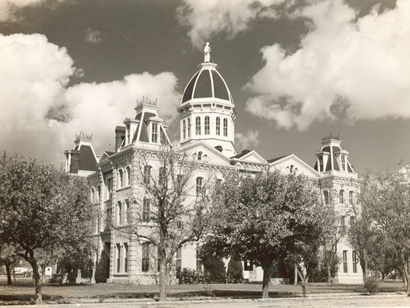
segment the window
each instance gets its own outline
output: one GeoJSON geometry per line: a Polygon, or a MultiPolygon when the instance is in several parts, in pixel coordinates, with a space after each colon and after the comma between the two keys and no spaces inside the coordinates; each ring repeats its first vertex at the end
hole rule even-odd
{"type": "Polygon", "coordinates": [[[196,135],[200,135],[201,133],[201,121],[200,117],[196,117],[196,135]]]}
{"type": "Polygon", "coordinates": [[[197,157],[198,160],[201,160],[202,158],[202,151],[199,151],[197,157]]]}
{"type": "Polygon", "coordinates": [[[201,247],[197,246],[196,251],[196,271],[198,272],[202,272],[202,259],[200,257],[200,248],[201,247]]]}
{"type": "Polygon", "coordinates": [[[144,243],[143,245],[142,243],[142,272],[148,272],[149,270],[149,245],[148,243],[144,243]]]}
{"type": "Polygon", "coordinates": [[[126,127],[127,135],[127,144],[131,143],[130,136],[130,126],[128,123],[126,127]]]}
{"type": "Polygon", "coordinates": [[[120,201],[119,201],[117,205],[117,224],[120,225],[122,224],[122,205],[120,201]]]}
{"type": "Polygon", "coordinates": [[[116,271],[118,274],[121,270],[121,248],[120,244],[116,244],[116,256],[117,254],[116,263],[116,271]]]}
{"type": "Polygon", "coordinates": [[[353,198],[354,194],[353,191],[349,191],[349,204],[352,205],[354,204],[354,199],[353,198]]]}
{"type": "Polygon", "coordinates": [[[124,243],[124,272],[128,272],[128,245],[127,243],[124,243]]]}
{"type": "Polygon", "coordinates": [[[346,273],[348,272],[347,255],[347,250],[343,250],[343,272],[346,273]]]}
{"type": "Polygon", "coordinates": [[[111,217],[112,213],[111,209],[106,209],[106,228],[108,228],[110,226],[111,222],[111,217]]]}
{"type": "Polygon", "coordinates": [[[350,216],[349,221],[350,227],[351,225],[352,227],[355,222],[355,217],[354,216],[350,216]]]}
{"type": "Polygon", "coordinates": [[[345,221],[345,216],[341,216],[340,220],[341,224],[341,230],[344,234],[346,226],[345,221]]]}
{"type": "Polygon", "coordinates": [[[182,250],[180,247],[177,251],[176,256],[176,276],[179,280],[182,268],[182,250]]]}
{"type": "Polygon", "coordinates": [[[191,137],[191,123],[190,118],[188,118],[187,123],[187,132],[188,138],[191,137]]]}
{"type": "Polygon", "coordinates": [[[145,165],[144,168],[144,184],[148,184],[150,183],[151,175],[151,168],[153,168],[149,165],[145,165]]]}
{"type": "Polygon", "coordinates": [[[129,201],[127,198],[125,201],[125,209],[124,222],[125,224],[131,222],[130,214],[131,214],[130,210],[130,206],[129,201]]]}
{"type": "Polygon", "coordinates": [[[101,186],[98,186],[97,189],[97,198],[98,204],[100,202],[101,198],[101,186]]]}
{"type": "Polygon", "coordinates": [[[124,178],[123,171],[121,168],[118,173],[119,177],[118,182],[118,187],[123,187],[124,185],[124,178]]]}
{"type": "Polygon", "coordinates": [[[244,270],[248,271],[252,271],[253,269],[253,262],[250,260],[244,260],[244,270]]]}
{"type": "Polygon", "coordinates": [[[339,203],[343,204],[344,202],[344,190],[340,190],[339,193],[339,203]]]}
{"type": "Polygon", "coordinates": [[[328,191],[325,191],[323,192],[324,196],[324,201],[326,205],[329,205],[330,204],[329,193],[328,191]]]}
{"type": "Polygon", "coordinates": [[[112,195],[112,186],[113,188],[112,182],[112,178],[107,178],[106,181],[106,186],[107,198],[105,199],[111,199],[112,195]]]}
{"type": "Polygon", "coordinates": [[[203,182],[203,178],[201,177],[197,177],[196,180],[196,195],[199,196],[202,190],[203,182]]]}
{"type": "Polygon", "coordinates": [[[126,168],[127,181],[126,185],[131,185],[131,168],[129,167],[126,168]]]}
{"type": "Polygon", "coordinates": [[[158,143],[158,123],[152,123],[152,128],[151,139],[152,143],[158,143]]]}
{"type": "Polygon", "coordinates": [[[209,116],[206,116],[205,119],[205,135],[209,135],[210,133],[210,120],[209,116]]]}
{"type": "Polygon", "coordinates": [[[148,198],[144,198],[143,202],[143,206],[142,221],[145,222],[149,222],[150,220],[150,200],[148,198]]]}
{"type": "Polygon", "coordinates": [[[183,123],[183,139],[187,138],[186,137],[186,122],[184,119],[182,125],[183,123]]]}
{"type": "Polygon", "coordinates": [[[228,136],[228,120],[225,118],[223,121],[223,132],[225,137],[228,136]]]}
{"type": "Polygon", "coordinates": [[[220,117],[216,117],[216,135],[220,135],[220,117]]]}
{"type": "Polygon", "coordinates": [[[166,179],[167,181],[166,175],[166,171],[165,167],[160,167],[159,170],[159,177],[158,181],[159,185],[163,185],[166,184],[166,179]]]}
{"type": "Polygon", "coordinates": [[[353,273],[357,273],[357,255],[355,250],[353,250],[352,253],[352,261],[353,273]]]}
{"type": "Polygon", "coordinates": [[[346,159],[345,155],[342,155],[341,157],[342,167],[342,171],[345,171],[346,169],[346,159]]]}

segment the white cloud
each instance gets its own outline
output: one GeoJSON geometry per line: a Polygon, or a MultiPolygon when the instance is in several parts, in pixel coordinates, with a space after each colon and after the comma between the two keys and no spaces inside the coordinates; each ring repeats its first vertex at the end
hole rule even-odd
{"type": "Polygon", "coordinates": [[[277,44],[262,48],[262,53],[265,64],[253,77],[247,86],[256,95],[247,101],[247,110],[263,118],[276,121],[277,125],[287,128],[296,126],[301,130],[307,129],[312,122],[327,119],[333,119],[341,114],[350,121],[359,120],[371,120],[392,117],[410,118],[410,1],[398,0],[396,8],[378,15],[375,9],[371,14],[357,19],[356,12],[340,0],[314,1],[314,5],[301,9],[298,15],[312,19],[312,29],[301,41],[301,47],[294,54],[288,54],[277,44]]]}
{"type": "Polygon", "coordinates": [[[144,95],[158,98],[161,116],[167,121],[176,118],[176,107],[179,101],[179,95],[175,90],[177,80],[174,74],[165,72],[155,75],[147,73],[127,75],[121,80],[104,83],[83,83],[68,87],[68,80],[76,75],[73,61],[65,49],[49,42],[44,35],[36,34],[29,35],[16,34],[7,36],[0,35],[0,117],[0,149],[38,157],[46,160],[61,161],[64,149],[71,148],[75,133],[82,131],[94,134],[97,150],[104,150],[114,143],[114,130],[116,125],[120,125],[125,117],[133,117],[136,100],[144,95]]]}
{"type": "Polygon", "coordinates": [[[15,13],[17,9],[24,7],[37,5],[45,1],[46,0],[1,0],[0,3],[0,22],[2,21],[13,20],[15,17],[15,13]]]}
{"type": "MultiPolygon", "coordinates": [[[[190,28],[188,33],[194,46],[201,47],[211,36],[220,32],[225,32],[229,38],[248,28],[249,24],[258,17],[267,17],[271,18],[276,16],[273,6],[286,2],[286,0],[244,0],[240,1],[234,0],[209,0],[205,1],[191,0],[184,0],[184,4],[178,9],[178,17],[181,23],[190,28]]],[[[292,5],[293,1],[288,1],[288,5],[292,5]]]]}
{"type": "Polygon", "coordinates": [[[85,31],[85,42],[92,44],[98,44],[101,40],[101,32],[97,30],[91,29],[93,28],[87,28],[85,31]]]}
{"type": "Polygon", "coordinates": [[[256,147],[259,143],[259,131],[249,130],[244,134],[240,133],[236,133],[235,136],[235,144],[237,148],[242,150],[247,149],[252,149],[256,147]]]}

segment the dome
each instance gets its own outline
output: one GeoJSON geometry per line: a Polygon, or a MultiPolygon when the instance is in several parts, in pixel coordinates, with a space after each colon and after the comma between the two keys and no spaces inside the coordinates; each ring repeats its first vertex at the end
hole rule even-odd
{"type": "Polygon", "coordinates": [[[191,79],[185,88],[183,94],[182,100],[182,104],[192,99],[210,98],[214,98],[228,101],[232,103],[232,98],[229,90],[226,83],[221,75],[216,69],[217,64],[211,63],[202,63],[200,69],[191,79]]]}

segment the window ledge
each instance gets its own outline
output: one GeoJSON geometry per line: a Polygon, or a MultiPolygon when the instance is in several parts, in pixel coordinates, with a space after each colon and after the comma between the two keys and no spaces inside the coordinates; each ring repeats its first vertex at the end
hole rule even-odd
{"type": "Polygon", "coordinates": [[[125,190],[131,188],[131,185],[126,185],[128,186],[121,187],[116,190],[117,192],[125,190]]]}

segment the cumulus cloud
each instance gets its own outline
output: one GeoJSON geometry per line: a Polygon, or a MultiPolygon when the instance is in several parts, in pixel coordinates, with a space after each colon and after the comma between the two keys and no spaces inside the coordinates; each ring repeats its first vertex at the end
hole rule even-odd
{"type": "Polygon", "coordinates": [[[398,0],[396,8],[379,14],[375,9],[368,15],[358,18],[357,13],[341,0],[322,0],[300,10],[297,15],[311,20],[311,31],[301,40],[300,47],[296,52],[289,54],[277,44],[262,48],[262,54],[265,64],[252,78],[246,87],[255,94],[247,102],[246,109],[262,118],[275,121],[278,126],[289,128],[295,126],[301,130],[307,129],[312,122],[344,116],[348,121],[363,120],[371,120],[392,117],[410,118],[410,39],[410,1],[398,0]]]}
{"type": "MultiPolygon", "coordinates": [[[[184,0],[184,4],[179,8],[177,16],[182,24],[188,26],[189,30],[188,34],[190,37],[194,46],[199,47],[208,39],[213,35],[221,32],[225,32],[229,38],[248,28],[249,24],[258,17],[267,17],[271,18],[276,16],[275,6],[286,2],[286,0],[244,0],[240,1],[234,0],[209,0],[205,1],[191,0],[184,0]]],[[[288,5],[292,5],[293,1],[287,1],[288,5]]]]}
{"type": "Polygon", "coordinates": [[[235,143],[237,148],[240,149],[252,149],[256,147],[259,143],[259,131],[249,130],[244,134],[240,133],[236,133],[235,136],[235,143]]]}
{"type": "Polygon", "coordinates": [[[107,150],[109,144],[114,145],[114,127],[122,123],[124,117],[133,117],[136,100],[144,95],[158,98],[161,117],[169,121],[175,118],[179,95],[175,90],[177,80],[174,74],[166,72],[155,75],[147,73],[129,75],[120,80],[103,83],[81,83],[68,87],[69,79],[77,76],[73,61],[64,47],[60,47],[48,41],[44,35],[37,34],[25,35],[20,33],[8,36],[0,35],[0,111],[0,149],[15,152],[57,162],[63,158],[63,150],[72,147],[74,135],[81,130],[94,135],[97,151],[107,150]]]}
{"type": "Polygon", "coordinates": [[[87,28],[85,31],[85,42],[92,44],[98,44],[101,40],[101,32],[97,30],[91,29],[93,28],[87,28]]]}
{"type": "Polygon", "coordinates": [[[39,4],[45,1],[46,0],[1,0],[0,3],[0,21],[14,20],[16,11],[20,8],[30,6],[34,6],[39,4]]]}

